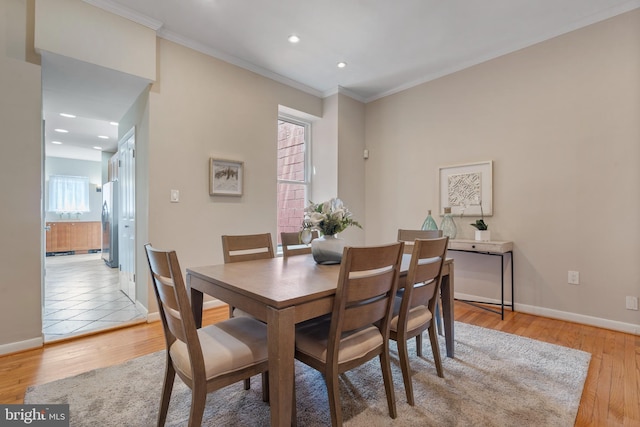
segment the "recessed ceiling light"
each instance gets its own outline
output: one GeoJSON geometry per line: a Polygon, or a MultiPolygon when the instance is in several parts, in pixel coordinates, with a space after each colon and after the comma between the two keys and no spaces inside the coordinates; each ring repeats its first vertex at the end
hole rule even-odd
{"type": "Polygon", "coordinates": [[[109,137],[104,135],[98,135],[98,138],[103,139],[109,139],[109,137]]]}
{"type": "Polygon", "coordinates": [[[112,122],[114,121],[110,122],[109,123],[109,124],[114,126],[118,126],[118,122],[112,122]]]}
{"type": "Polygon", "coordinates": [[[339,68],[345,68],[347,65],[347,63],[343,61],[339,62],[337,64],[338,69],[339,68]]]}
{"type": "Polygon", "coordinates": [[[288,41],[291,43],[297,43],[301,40],[300,39],[297,35],[293,34],[288,37],[288,41]]]}
{"type": "Polygon", "coordinates": [[[53,130],[56,132],[63,133],[68,133],[69,131],[64,129],[60,129],[58,128],[53,130]]]}
{"type": "Polygon", "coordinates": [[[63,142],[57,141],[51,141],[52,144],[61,145],[62,143],[63,142]]]}
{"type": "Polygon", "coordinates": [[[76,115],[71,114],[67,113],[60,113],[59,115],[63,117],[70,118],[76,118],[76,115]]]}
{"type": "Polygon", "coordinates": [[[102,150],[102,147],[96,146],[92,147],[97,150],[102,150]]]}

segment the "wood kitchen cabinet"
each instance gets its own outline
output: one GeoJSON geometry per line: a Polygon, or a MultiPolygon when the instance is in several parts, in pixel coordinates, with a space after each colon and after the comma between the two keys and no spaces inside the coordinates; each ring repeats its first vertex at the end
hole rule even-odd
{"type": "Polygon", "coordinates": [[[101,222],[94,221],[90,222],[51,222],[45,223],[49,228],[46,234],[46,253],[66,252],[86,253],[92,250],[101,250],[101,245],[100,232],[101,222]]]}

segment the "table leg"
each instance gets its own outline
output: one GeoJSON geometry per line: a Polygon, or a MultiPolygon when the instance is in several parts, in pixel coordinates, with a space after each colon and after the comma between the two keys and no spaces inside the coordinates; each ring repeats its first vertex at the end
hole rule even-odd
{"type": "Polygon", "coordinates": [[[271,426],[288,427],[292,426],[292,409],[295,369],[294,361],[295,341],[295,309],[292,307],[280,310],[270,307],[267,310],[267,324],[269,371],[271,426]]]}
{"type": "Polygon", "coordinates": [[[447,356],[453,358],[454,356],[454,285],[454,271],[453,262],[449,266],[449,273],[442,276],[441,287],[442,313],[443,315],[447,356]]]}
{"type": "Polygon", "coordinates": [[[191,302],[192,312],[194,317],[196,328],[202,328],[203,306],[203,294],[201,291],[191,288],[191,302]]]}

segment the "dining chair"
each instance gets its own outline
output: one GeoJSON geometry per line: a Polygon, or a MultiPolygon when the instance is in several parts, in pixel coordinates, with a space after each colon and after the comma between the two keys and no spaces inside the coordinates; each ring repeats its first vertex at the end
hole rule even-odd
{"type": "Polygon", "coordinates": [[[271,233],[263,233],[261,234],[239,235],[223,235],[222,240],[223,254],[225,263],[239,262],[252,260],[274,258],[274,251],[272,241],[271,233]]]}
{"type": "MultiPolygon", "coordinates": [[[[264,259],[274,258],[275,254],[273,247],[271,233],[262,233],[260,234],[238,235],[221,235],[224,260],[225,264],[230,263],[264,259]]],[[[254,317],[243,311],[230,305],[229,308],[229,317],[254,317]]],[[[246,378],[244,384],[245,391],[250,389],[250,379],[246,378]]]]}
{"type": "MultiPolygon", "coordinates": [[[[254,260],[274,258],[275,255],[270,232],[261,234],[241,235],[221,235],[224,260],[225,264],[230,263],[254,260]]],[[[229,306],[229,317],[250,316],[245,312],[234,307],[229,306]]]]}
{"type": "Polygon", "coordinates": [[[327,388],[332,426],[341,426],[343,421],[340,401],[338,376],[343,373],[379,356],[390,417],[395,419],[397,416],[389,353],[389,336],[391,315],[398,283],[398,276],[402,259],[403,243],[395,243],[390,245],[370,247],[348,247],[344,249],[331,316],[328,320],[296,327],[295,358],[323,374],[327,388]]]}
{"type": "Polygon", "coordinates": [[[411,376],[411,370],[407,347],[407,340],[416,337],[416,354],[422,358],[422,332],[428,330],[434,359],[438,376],[443,378],[443,371],[436,332],[433,326],[433,314],[438,299],[443,265],[446,256],[448,237],[441,237],[434,239],[416,239],[414,245],[410,264],[406,279],[404,291],[400,296],[396,296],[392,319],[390,323],[390,338],[396,341],[408,404],[414,406],[414,397],[411,376]]]}
{"type": "Polygon", "coordinates": [[[268,371],[267,336],[266,325],[249,317],[232,318],[198,329],[196,327],[189,300],[178,259],[175,251],[160,251],[146,243],[145,248],[166,342],[166,367],[157,425],[164,427],[176,373],[191,390],[192,397],[188,426],[201,426],[207,394],[213,391],[261,373],[263,382],[263,400],[268,403],[268,371]]]}
{"type": "MultiPolygon", "coordinates": [[[[281,240],[283,255],[286,259],[290,256],[302,255],[311,253],[311,248],[309,245],[302,242],[300,236],[300,232],[281,232],[281,240]]],[[[317,230],[313,230],[311,233],[311,241],[319,237],[319,234],[317,230]]]]}
{"type": "Polygon", "coordinates": [[[413,252],[413,242],[417,239],[431,239],[438,238],[443,236],[442,230],[424,230],[402,229],[398,229],[397,234],[397,241],[401,242],[405,242],[405,247],[404,252],[409,254],[413,252]]]}
{"type": "MultiPolygon", "coordinates": [[[[398,229],[397,240],[405,242],[405,253],[411,254],[413,250],[413,242],[417,239],[431,239],[438,238],[443,236],[443,230],[422,230],[398,229]]],[[[444,335],[443,330],[443,323],[441,315],[440,300],[437,298],[435,310],[433,314],[436,320],[437,329],[439,335],[444,335]]]]}

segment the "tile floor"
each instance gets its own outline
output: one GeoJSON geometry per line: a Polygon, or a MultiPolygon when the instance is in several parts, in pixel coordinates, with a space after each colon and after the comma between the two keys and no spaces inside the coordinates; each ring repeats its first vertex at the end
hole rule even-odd
{"type": "Polygon", "coordinates": [[[99,254],[88,254],[45,257],[46,274],[45,279],[45,299],[43,317],[43,330],[45,342],[66,338],[131,323],[146,321],[146,314],[136,308],[135,304],[119,289],[118,269],[107,267],[99,254]]]}

